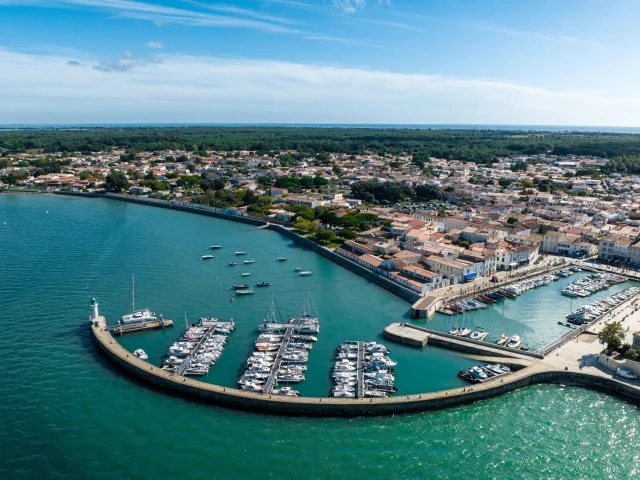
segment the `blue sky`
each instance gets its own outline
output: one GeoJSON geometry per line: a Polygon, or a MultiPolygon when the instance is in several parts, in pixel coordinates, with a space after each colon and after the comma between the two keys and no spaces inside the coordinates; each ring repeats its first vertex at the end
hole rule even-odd
{"type": "Polygon", "coordinates": [[[165,122],[399,123],[406,124],[452,123],[640,126],[640,66],[636,60],[640,51],[640,1],[552,0],[521,1],[507,0],[207,0],[0,0],[0,123],[165,122]]]}

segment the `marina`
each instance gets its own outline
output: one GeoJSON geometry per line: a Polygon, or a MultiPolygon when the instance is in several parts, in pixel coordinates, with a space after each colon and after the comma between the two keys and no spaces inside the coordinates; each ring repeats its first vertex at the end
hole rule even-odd
{"type": "Polygon", "coordinates": [[[176,376],[201,376],[209,373],[209,368],[214,365],[222,353],[228,340],[228,335],[236,328],[233,319],[229,322],[221,322],[214,318],[201,318],[199,324],[189,325],[185,316],[186,329],[184,334],[170,348],[166,358],[163,362],[162,369],[171,372],[176,376]]]}
{"type": "MultiPolygon", "coordinates": [[[[466,328],[474,332],[488,333],[482,341],[507,346],[514,335],[519,336],[520,348],[527,347],[531,350],[536,350],[563,336],[567,331],[568,315],[584,306],[602,301],[636,284],[632,281],[611,284],[607,289],[596,291],[588,298],[559,295],[562,289],[577,280],[590,277],[592,273],[577,267],[572,269],[567,268],[563,270],[573,273],[561,275],[554,274],[555,279],[550,279],[547,274],[538,276],[532,281],[512,283],[514,288],[507,291],[502,287],[496,287],[483,294],[470,294],[468,298],[476,305],[456,305],[457,311],[439,312],[425,322],[433,330],[449,333],[466,328]]],[[[517,339],[513,339],[512,346],[517,345],[517,339]]]]}
{"type": "Polygon", "coordinates": [[[597,272],[585,277],[583,277],[568,285],[561,290],[561,294],[572,298],[579,297],[585,298],[594,294],[594,293],[608,289],[612,286],[626,281],[627,280],[624,276],[608,273],[601,273],[597,272]]]}
{"type": "Polygon", "coordinates": [[[330,396],[337,398],[349,398],[362,399],[366,397],[386,398],[397,391],[394,385],[395,377],[395,372],[394,368],[397,364],[386,355],[391,351],[385,346],[375,342],[349,341],[336,347],[335,362],[332,371],[332,380],[334,384],[330,396]]]}
{"type": "Polygon", "coordinates": [[[591,304],[582,306],[575,311],[566,316],[568,323],[575,325],[581,325],[595,321],[609,312],[625,301],[637,294],[640,288],[636,287],[630,287],[598,302],[591,304]]]}
{"type": "Polygon", "coordinates": [[[241,389],[261,393],[267,395],[273,393],[286,396],[298,396],[299,392],[289,387],[274,388],[280,384],[299,383],[305,380],[306,363],[309,357],[309,353],[317,339],[314,335],[320,331],[318,314],[311,316],[312,306],[312,299],[307,295],[301,313],[297,316],[289,319],[287,323],[277,321],[275,300],[272,299],[271,309],[268,315],[258,327],[260,334],[254,344],[253,350],[244,367],[244,372],[238,381],[241,389]]]}

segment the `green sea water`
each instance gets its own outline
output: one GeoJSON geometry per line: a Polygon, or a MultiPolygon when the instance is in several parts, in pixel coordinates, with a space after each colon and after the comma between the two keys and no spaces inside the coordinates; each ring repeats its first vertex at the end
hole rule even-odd
{"type": "MultiPolygon", "coordinates": [[[[238,326],[220,360],[205,380],[233,386],[256,335],[255,328],[269,308],[272,291],[284,317],[297,313],[307,291],[311,293],[322,322],[319,340],[311,353],[307,380],[298,387],[305,395],[327,396],[332,351],[343,340],[382,340],[381,329],[390,322],[406,319],[409,304],[271,231],[256,231],[250,226],[190,214],[104,200],[43,196],[0,195],[0,351],[6,356],[5,371],[0,379],[0,479],[56,478],[103,479],[350,478],[634,478],[639,466],[638,408],[608,395],[576,388],[532,387],[481,403],[455,409],[395,417],[342,419],[281,417],[252,414],[205,405],[158,391],[123,374],[96,352],[87,327],[89,297],[96,296],[102,313],[112,323],[125,311],[133,272],[136,277],[136,307],[146,307],[176,321],[176,328],[123,338],[126,348],[144,348],[156,364],[181,330],[185,312],[191,321],[203,315],[235,320],[238,326]],[[251,281],[268,280],[273,286],[230,303],[228,288],[247,270],[251,281]],[[245,249],[256,264],[228,268],[233,250],[245,249]],[[209,244],[225,245],[215,260],[200,261],[209,244]],[[302,278],[291,272],[295,266],[314,271],[314,276],[302,278]],[[290,258],[287,262],[274,262],[280,255],[290,258]]],[[[464,322],[514,334],[521,323],[533,342],[545,343],[555,335],[559,315],[568,313],[569,306],[551,285],[528,293],[506,305],[504,320],[500,306],[465,315],[464,322]]],[[[474,362],[452,352],[431,347],[420,351],[392,344],[392,357],[398,361],[397,386],[403,394],[459,386],[456,371],[474,362]]],[[[437,316],[429,325],[444,329],[461,319],[437,316]]]]}

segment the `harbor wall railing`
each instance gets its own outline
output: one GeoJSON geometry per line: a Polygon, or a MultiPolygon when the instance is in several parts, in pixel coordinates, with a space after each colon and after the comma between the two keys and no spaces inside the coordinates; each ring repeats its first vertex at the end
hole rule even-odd
{"type": "Polygon", "coordinates": [[[443,409],[467,404],[501,395],[523,387],[539,383],[560,383],[581,385],[619,395],[635,402],[640,402],[640,389],[617,380],[571,371],[537,370],[533,367],[528,367],[501,378],[467,388],[405,396],[401,395],[387,398],[348,399],[302,397],[281,397],[277,395],[265,395],[211,384],[183,377],[174,376],[158,367],[139,359],[120,345],[106,328],[106,321],[101,317],[101,322],[91,326],[93,337],[100,351],[123,370],[139,379],[177,395],[190,397],[210,404],[265,413],[302,416],[330,416],[341,417],[389,415],[443,409]]]}

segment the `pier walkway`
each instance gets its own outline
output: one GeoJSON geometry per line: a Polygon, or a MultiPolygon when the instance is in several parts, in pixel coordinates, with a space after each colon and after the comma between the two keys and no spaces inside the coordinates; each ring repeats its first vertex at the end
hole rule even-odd
{"type": "Polygon", "coordinates": [[[359,399],[364,398],[364,342],[358,340],[357,345],[358,349],[357,360],[357,398],[359,399]]]}
{"type": "Polygon", "coordinates": [[[262,391],[263,394],[270,394],[277,382],[277,376],[281,366],[282,362],[282,358],[285,353],[294,331],[294,326],[292,325],[286,329],[284,334],[282,343],[277,353],[272,367],[270,376],[265,383],[264,387],[262,391]]]}
{"type": "Polygon", "coordinates": [[[543,355],[533,352],[518,350],[495,344],[492,344],[429,329],[417,325],[405,323],[394,323],[384,329],[384,337],[392,340],[419,347],[429,344],[450,349],[456,350],[475,355],[495,357],[506,357],[521,361],[530,362],[531,360],[544,358],[543,355]]]}

